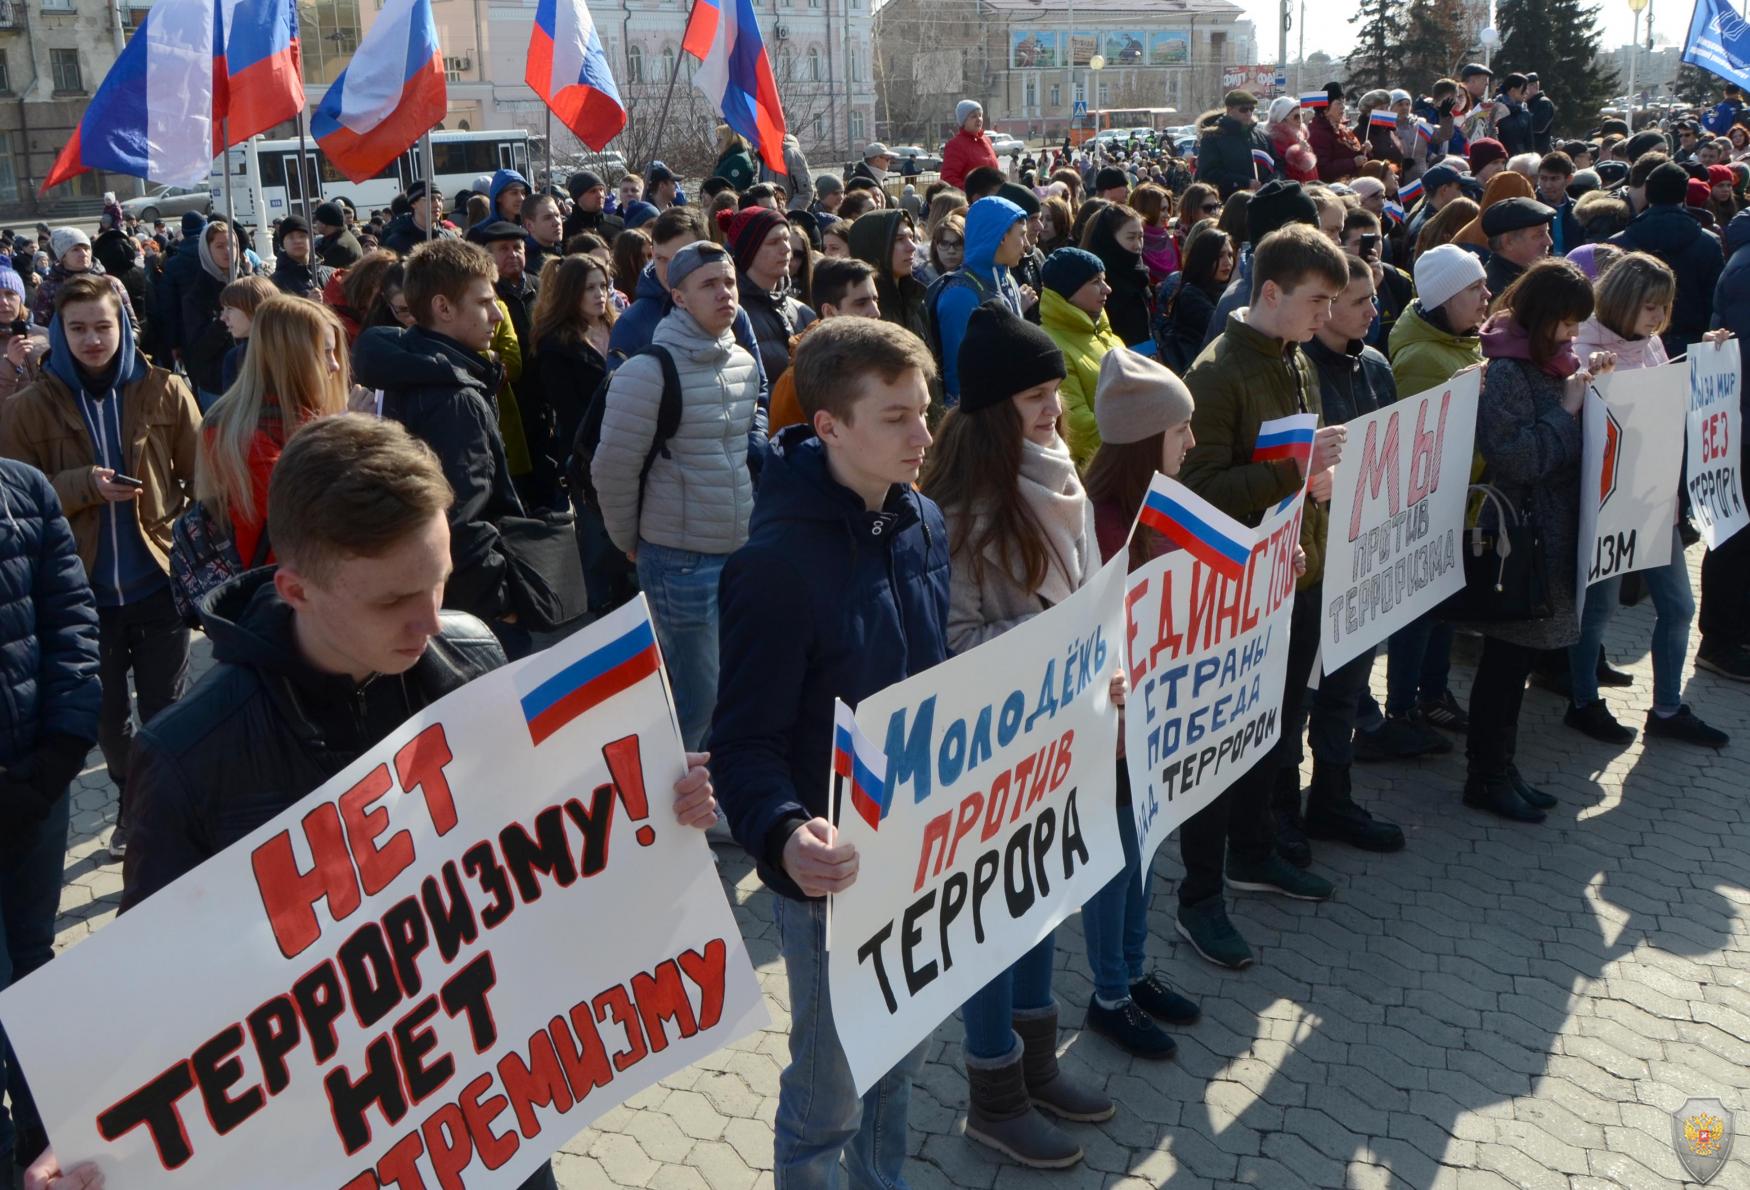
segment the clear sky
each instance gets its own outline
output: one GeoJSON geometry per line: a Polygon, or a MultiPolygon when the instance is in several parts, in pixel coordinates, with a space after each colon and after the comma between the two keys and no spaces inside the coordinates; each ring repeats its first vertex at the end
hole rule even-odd
{"type": "MultiPolygon", "coordinates": [[[[1355,11],[1353,0],[1305,0],[1305,45],[1308,55],[1320,49],[1338,58],[1353,45],[1355,28],[1348,19],[1355,11]]],[[[1650,0],[1655,35],[1674,44],[1681,41],[1693,9],[1692,0],[1650,0]]],[[[1278,0],[1237,0],[1256,24],[1260,56],[1273,61],[1277,52],[1278,0]]],[[[1607,49],[1630,42],[1632,35],[1632,14],[1625,0],[1603,0],[1600,8],[1605,31],[1603,45],[1607,49]]],[[[1289,34],[1289,56],[1292,60],[1299,48],[1301,0],[1292,0],[1296,26],[1289,34]]],[[[1642,37],[1644,41],[1647,11],[1642,12],[1642,37]]]]}

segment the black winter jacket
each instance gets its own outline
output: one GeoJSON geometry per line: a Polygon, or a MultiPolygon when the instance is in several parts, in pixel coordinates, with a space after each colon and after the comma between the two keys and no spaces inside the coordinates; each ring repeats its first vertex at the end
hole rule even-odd
{"type": "Polygon", "coordinates": [[[504,655],[488,628],[470,616],[445,612],[440,633],[406,674],[374,677],[359,686],[346,676],[321,673],[304,660],[293,639],[292,610],[274,591],[271,569],[243,574],[203,598],[200,614],[217,663],[180,701],[153,719],[136,738],[128,785],[133,831],[124,867],[123,911],[133,907],[320,787],[417,711],[505,662],[504,655]]]}
{"type": "Polygon", "coordinates": [[[575,207],[572,214],[567,217],[563,226],[563,235],[565,242],[581,232],[593,232],[608,242],[611,248],[614,239],[624,228],[624,221],[620,216],[607,214],[601,211],[587,212],[575,207]]]}
{"type": "Polygon", "coordinates": [[[505,556],[496,523],[504,517],[525,514],[512,482],[498,422],[497,396],[503,369],[441,334],[417,328],[373,328],[362,333],[352,351],[358,383],[384,391],[382,415],[399,421],[434,450],[456,496],[449,513],[453,572],[445,593],[445,606],[493,620],[510,613],[505,556]]]}
{"type": "Polygon", "coordinates": [[[1319,380],[1323,423],[1330,425],[1344,424],[1393,403],[1399,398],[1389,360],[1380,352],[1357,341],[1351,342],[1344,352],[1334,351],[1316,336],[1301,347],[1313,363],[1319,380]]]}
{"type": "Polygon", "coordinates": [[[97,618],[94,600],[72,534],[50,481],[37,469],[17,460],[0,459],[0,834],[40,820],[76,774],[96,735],[100,697],[97,618]]]}
{"type": "Polygon", "coordinates": [[[196,390],[211,393],[223,393],[223,361],[235,342],[220,317],[220,296],[226,284],[201,268],[197,258],[193,277],[180,289],[181,300],[180,323],[182,337],[179,343],[183,363],[196,390]]]}
{"type": "Polygon", "coordinates": [[[532,361],[525,364],[525,386],[537,394],[554,420],[552,443],[559,454],[555,461],[563,464],[575,441],[579,425],[590,401],[607,375],[607,359],[585,341],[566,341],[550,336],[539,342],[532,361]]]}
{"type": "Polygon", "coordinates": [[[1660,336],[1670,358],[1682,354],[1709,329],[1714,291],[1725,264],[1719,239],[1702,228],[1678,204],[1652,205],[1630,223],[1629,227],[1610,241],[1630,251],[1645,251],[1659,258],[1676,273],[1677,287],[1670,325],[1660,336]]]}
{"type": "Polygon", "coordinates": [[[1156,307],[1162,312],[1153,325],[1158,360],[1178,374],[1184,374],[1202,348],[1215,312],[1219,292],[1213,294],[1199,286],[1184,283],[1181,276],[1176,275],[1162,283],[1156,307]],[[1167,291],[1169,286],[1175,287],[1170,296],[1167,291]]]}
{"type": "Polygon", "coordinates": [[[719,586],[721,675],[711,741],[713,782],[736,839],[757,860],[762,879],[779,894],[800,900],[801,891],[782,869],[782,848],[797,825],[827,813],[826,775],[832,746],[835,696],[852,704],[938,663],[947,657],[949,550],[946,526],[936,504],[907,487],[894,486],[881,513],[869,513],[859,498],[830,478],[822,445],[808,426],[791,426],[776,437],[758,491],[747,543],[728,558],[719,586]]]}
{"type": "Polygon", "coordinates": [[[321,263],[307,264],[295,260],[282,251],[276,256],[276,267],[270,279],[281,292],[291,296],[320,301],[323,290],[334,273],[333,268],[321,263]]]}
{"type": "Polygon", "coordinates": [[[156,337],[162,356],[157,362],[166,369],[171,366],[170,352],[184,350],[185,340],[182,322],[184,294],[203,273],[198,256],[198,235],[179,240],[166,256],[155,292],[158,327],[156,337]]]}
{"type": "Polygon", "coordinates": [[[362,246],[352,231],[343,228],[339,232],[323,237],[317,242],[315,250],[318,260],[333,269],[347,269],[357,263],[364,255],[362,246]]]}
{"type": "Polygon", "coordinates": [[[1245,125],[1223,113],[1219,118],[1211,122],[1200,122],[1197,156],[1197,179],[1216,187],[1224,198],[1236,190],[1249,185],[1255,180],[1257,167],[1252,155],[1254,149],[1271,152],[1267,137],[1257,125],[1245,125]]]}
{"type": "Polygon", "coordinates": [[[789,344],[791,339],[800,334],[816,317],[815,311],[786,292],[778,294],[765,290],[743,272],[738,271],[737,278],[740,304],[749,316],[758,343],[761,366],[768,381],[774,383],[790,366],[789,344]]]}
{"type": "MultiPolygon", "coordinates": [[[[404,258],[416,247],[427,239],[426,233],[415,224],[411,214],[404,214],[394,218],[385,229],[380,241],[381,246],[393,250],[404,258]]],[[[440,224],[431,238],[436,239],[446,239],[457,238],[457,233],[440,224]]]]}
{"type": "MultiPolygon", "coordinates": [[[[1750,211],[1743,211],[1734,217],[1725,229],[1725,238],[1729,259],[1717,281],[1713,302],[1712,326],[1729,328],[1741,343],[1750,337],[1750,211]]],[[[1741,404],[1750,411],[1750,388],[1741,386],[1741,404]]]]}

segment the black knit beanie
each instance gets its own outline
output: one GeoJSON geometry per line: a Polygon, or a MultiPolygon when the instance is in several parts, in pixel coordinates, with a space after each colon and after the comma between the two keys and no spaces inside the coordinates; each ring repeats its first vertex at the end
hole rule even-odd
{"type": "Polygon", "coordinates": [[[1017,394],[1052,379],[1064,379],[1067,374],[1063,353],[1045,331],[1015,315],[1001,299],[991,299],[972,311],[957,357],[961,408],[970,413],[999,405],[1017,394]]]}

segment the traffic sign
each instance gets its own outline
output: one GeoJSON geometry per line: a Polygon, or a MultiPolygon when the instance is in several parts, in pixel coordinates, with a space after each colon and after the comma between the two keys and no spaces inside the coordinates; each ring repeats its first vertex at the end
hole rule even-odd
{"type": "Polygon", "coordinates": [[[1088,109],[1086,99],[1076,99],[1073,104],[1072,119],[1085,119],[1088,115],[1088,109]]]}

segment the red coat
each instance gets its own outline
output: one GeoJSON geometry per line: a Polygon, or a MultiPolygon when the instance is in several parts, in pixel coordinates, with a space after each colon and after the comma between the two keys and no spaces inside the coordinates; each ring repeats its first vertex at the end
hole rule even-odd
{"type": "Polygon", "coordinates": [[[964,187],[967,175],[975,169],[985,166],[1000,168],[999,160],[990,137],[985,132],[975,136],[961,128],[944,147],[943,162],[940,174],[943,181],[957,188],[964,187]]]}
{"type": "Polygon", "coordinates": [[[1356,175],[1365,159],[1361,144],[1349,127],[1334,127],[1322,113],[1315,113],[1308,126],[1308,142],[1317,159],[1319,179],[1328,182],[1341,181],[1356,175]]]}
{"type": "Polygon", "coordinates": [[[1289,128],[1282,128],[1271,135],[1272,148],[1278,167],[1286,178],[1303,183],[1318,181],[1319,177],[1316,158],[1303,137],[1297,136],[1289,128]]]}

